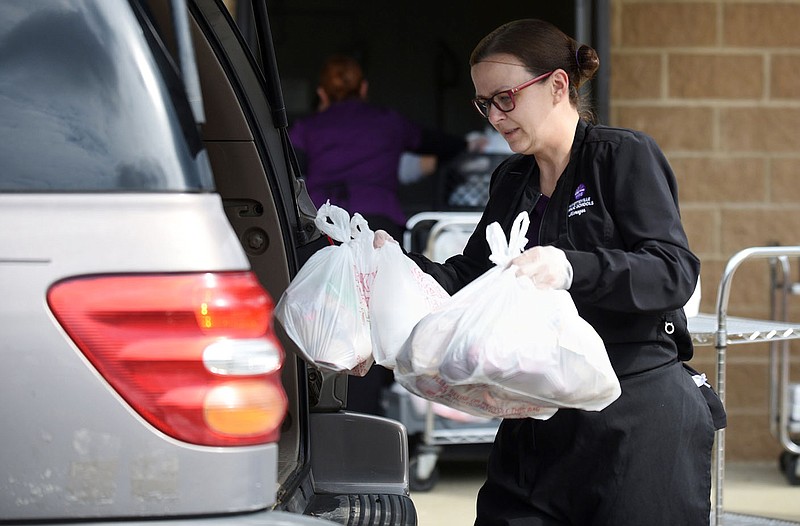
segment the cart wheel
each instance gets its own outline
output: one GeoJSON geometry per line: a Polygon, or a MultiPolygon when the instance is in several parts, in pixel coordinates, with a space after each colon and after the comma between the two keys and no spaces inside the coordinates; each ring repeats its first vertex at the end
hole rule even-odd
{"type": "Polygon", "coordinates": [[[781,473],[785,473],[787,466],[794,454],[788,451],[783,451],[779,457],[779,470],[781,473]]]}
{"type": "Polygon", "coordinates": [[[781,464],[785,464],[783,471],[790,485],[796,486],[800,484],[800,474],[798,474],[798,455],[789,453],[784,460],[784,455],[781,455],[781,464]]]}
{"type": "Polygon", "coordinates": [[[432,490],[439,480],[439,470],[438,466],[433,468],[431,472],[427,477],[423,478],[419,476],[417,468],[418,464],[418,459],[415,457],[410,459],[409,464],[409,487],[410,491],[425,492],[432,490]]]}

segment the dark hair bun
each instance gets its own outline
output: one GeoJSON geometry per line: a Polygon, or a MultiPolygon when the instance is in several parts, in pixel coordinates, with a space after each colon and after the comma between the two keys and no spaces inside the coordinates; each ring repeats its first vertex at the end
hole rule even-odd
{"type": "Polygon", "coordinates": [[[593,77],[598,69],[600,64],[599,58],[595,50],[591,47],[585,44],[581,44],[578,48],[575,55],[579,76],[579,84],[582,84],[593,77]]]}

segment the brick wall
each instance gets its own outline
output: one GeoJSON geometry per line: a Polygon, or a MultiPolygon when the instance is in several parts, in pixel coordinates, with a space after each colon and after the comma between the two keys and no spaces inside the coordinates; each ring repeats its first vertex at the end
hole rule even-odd
{"type": "MultiPolygon", "coordinates": [[[[718,284],[728,258],[744,247],[774,245],[800,245],[800,0],[769,1],[763,0],[612,0],[611,124],[643,130],[654,137],[668,156],[679,181],[682,216],[692,247],[702,260],[703,312],[714,313],[718,284]]],[[[774,459],[783,448],[769,429],[769,347],[768,343],[728,346],[727,397],[730,424],[727,432],[726,457],[735,460],[774,459]]],[[[730,299],[729,315],[762,318],[770,317],[769,264],[763,260],[744,263],[735,274],[730,299]]],[[[695,366],[713,374],[717,358],[713,347],[699,347],[695,366]]],[[[800,344],[793,342],[793,368],[790,378],[800,383],[800,344]]],[[[800,321],[800,296],[790,299],[791,319],[800,321]]],[[[800,280],[797,262],[793,262],[793,279],[800,280]]]]}

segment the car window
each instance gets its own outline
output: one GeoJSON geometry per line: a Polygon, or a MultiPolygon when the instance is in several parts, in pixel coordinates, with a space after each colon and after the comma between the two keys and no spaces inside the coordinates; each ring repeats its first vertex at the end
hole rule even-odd
{"type": "Polygon", "coordinates": [[[88,1],[84,0],[12,0],[0,3],[0,111],[0,158],[4,161],[0,174],[0,191],[48,192],[57,191],[168,191],[209,190],[213,187],[211,172],[184,94],[173,69],[144,23],[144,31],[123,0],[88,1]]]}

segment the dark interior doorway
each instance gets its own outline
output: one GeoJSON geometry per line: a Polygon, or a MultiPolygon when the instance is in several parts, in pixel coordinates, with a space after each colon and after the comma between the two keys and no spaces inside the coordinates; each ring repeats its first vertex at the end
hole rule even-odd
{"type": "MultiPolygon", "coordinates": [[[[474,95],[468,64],[469,54],[483,36],[503,23],[518,18],[540,18],[550,21],[579,41],[593,46],[600,54],[602,66],[598,77],[588,88],[600,122],[606,122],[608,73],[608,0],[538,1],[488,3],[484,1],[435,2],[423,0],[384,1],[366,0],[266,0],[289,121],[315,111],[317,102],[315,93],[319,69],[326,57],[334,53],[350,54],[361,61],[370,84],[369,98],[372,102],[394,108],[423,125],[460,135],[484,129],[487,123],[471,107],[470,100],[474,95]]],[[[432,208],[431,196],[436,193],[436,182],[430,179],[403,189],[404,199],[411,212],[432,208]]],[[[248,31],[249,0],[237,0],[237,18],[247,38],[254,38],[248,31]]]]}
{"type": "Polygon", "coordinates": [[[377,103],[393,107],[424,125],[437,127],[453,133],[463,133],[480,128],[485,124],[468,103],[474,94],[469,74],[468,60],[471,50],[486,33],[505,22],[518,18],[542,18],[550,21],[572,36],[588,36],[592,46],[592,20],[597,14],[598,2],[581,1],[575,2],[510,2],[490,3],[473,1],[447,2],[408,0],[397,2],[362,0],[273,0],[268,2],[273,35],[290,118],[312,111],[315,105],[314,93],[319,68],[326,57],[333,53],[347,53],[362,61],[370,84],[370,99],[377,103]]]}

